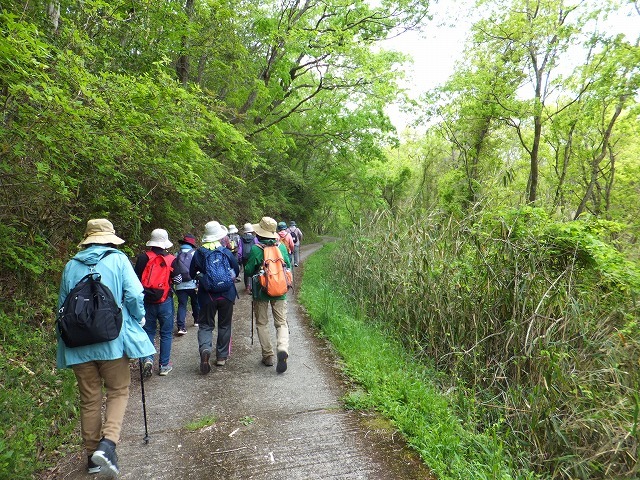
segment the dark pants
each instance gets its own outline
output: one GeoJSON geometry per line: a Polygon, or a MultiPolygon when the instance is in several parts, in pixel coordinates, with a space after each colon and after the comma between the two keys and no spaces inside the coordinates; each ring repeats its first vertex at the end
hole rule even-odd
{"type": "Polygon", "coordinates": [[[224,359],[228,358],[230,354],[231,344],[232,318],[234,303],[224,298],[218,298],[201,306],[199,320],[198,340],[200,353],[206,350],[212,353],[213,330],[215,326],[215,317],[217,312],[218,318],[217,338],[216,347],[216,359],[224,359]]]}
{"type": "Polygon", "coordinates": [[[179,330],[186,329],[186,322],[187,306],[190,299],[194,323],[198,322],[200,309],[196,291],[195,289],[183,289],[175,291],[178,299],[178,305],[176,322],[179,330]]]}
{"type": "Polygon", "coordinates": [[[251,276],[249,275],[244,267],[245,267],[248,260],[248,259],[244,261],[243,262],[243,276],[244,280],[245,288],[251,288],[251,276]]]}

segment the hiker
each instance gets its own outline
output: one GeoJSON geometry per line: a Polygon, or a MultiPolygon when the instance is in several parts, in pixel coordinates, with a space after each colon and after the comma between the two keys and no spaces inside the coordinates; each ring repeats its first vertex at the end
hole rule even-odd
{"type": "MultiPolygon", "coordinates": [[[[256,328],[262,351],[262,363],[269,367],[274,365],[274,353],[271,341],[271,336],[268,325],[268,308],[270,303],[276,332],[276,347],[277,363],[276,372],[283,373],[287,368],[287,364],[289,344],[289,331],[286,319],[286,293],[279,296],[270,296],[261,288],[259,283],[254,281],[253,292],[255,311],[256,328]]],[[[250,276],[256,275],[262,270],[265,256],[264,247],[277,246],[286,265],[290,270],[291,266],[286,246],[278,241],[280,237],[276,232],[277,224],[273,218],[263,217],[258,224],[252,225],[259,242],[258,247],[252,248],[245,269],[250,276]]]]}
{"type": "Polygon", "coordinates": [[[177,327],[177,335],[181,336],[187,334],[186,321],[187,307],[190,301],[194,322],[194,326],[198,326],[199,309],[199,305],[197,297],[197,281],[189,275],[189,269],[192,259],[197,247],[195,237],[191,234],[186,234],[183,239],[178,241],[180,245],[180,249],[176,257],[176,270],[174,278],[175,291],[178,299],[178,305],[176,321],[177,327]]]}
{"type": "Polygon", "coordinates": [[[294,241],[294,266],[297,267],[299,266],[299,257],[300,245],[303,237],[303,233],[301,231],[297,226],[295,221],[290,221],[288,230],[292,237],[294,241]]]}
{"type": "Polygon", "coordinates": [[[130,375],[129,360],[155,354],[155,349],[142,327],[145,321],[145,312],[143,302],[143,289],[126,255],[116,248],[125,242],[116,235],[112,223],[105,219],[91,219],[87,223],[83,239],[78,246],[84,248],[68,262],[63,271],[58,300],[58,310],[62,307],[69,293],[79,281],[93,269],[100,274],[100,281],[107,286],[121,307],[122,317],[122,326],[118,335],[114,340],[71,348],[67,347],[58,334],[57,351],[57,368],[71,368],[75,374],[80,395],[81,434],[88,457],[88,473],[105,473],[114,476],[119,473],[115,449],[118,442],[129,397],[130,375]],[[106,393],[106,417],[102,421],[103,387],[106,393]]]}
{"type": "Polygon", "coordinates": [[[190,277],[199,279],[198,298],[200,309],[198,339],[200,358],[200,370],[203,375],[210,372],[210,361],[213,345],[213,330],[215,326],[216,312],[218,319],[216,351],[216,366],[224,366],[228,360],[231,344],[233,306],[238,295],[235,285],[235,279],[239,273],[239,266],[236,258],[229,249],[222,247],[221,240],[227,236],[228,230],[216,221],[206,223],[201,247],[196,250],[190,268],[190,277]]]}
{"type": "MultiPolygon", "coordinates": [[[[171,288],[177,268],[175,257],[167,251],[174,244],[169,241],[167,230],[157,228],[151,232],[150,239],[145,245],[150,248],[138,256],[134,268],[136,274],[141,281],[144,289],[144,302],[146,321],[144,328],[151,342],[155,341],[156,332],[158,328],[160,338],[159,351],[159,376],[166,376],[173,369],[170,357],[172,342],[174,310],[173,292],[171,288]]],[[[143,369],[143,374],[145,378],[151,377],[153,368],[154,358],[151,354],[144,360],[143,369]]]]}
{"type": "MultiPolygon", "coordinates": [[[[228,247],[236,257],[239,264],[241,258],[242,250],[241,252],[242,244],[241,239],[237,228],[234,224],[230,224],[228,228],[228,233],[227,238],[229,239],[229,243],[228,247]]],[[[242,282],[239,276],[234,280],[237,282],[242,282]]]]}
{"type": "Polygon", "coordinates": [[[294,249],[294,241],[289,231],[288,230],[286,222],[278,222],[277,228],[277,232],[281,242],[285,244],[287,251],[289,255],[290,263],[293,261],[294,249]]]}
{"type": "Polygon", "coordinates": [[[251,276],[247,274],[245,266],[248,260],[251,249],[258,241],[251,223],[245,223],[243,227],[243,233],[241,236],[241,262],[243,266],[243,276],[246,294],[251,294],[251,276]]]}

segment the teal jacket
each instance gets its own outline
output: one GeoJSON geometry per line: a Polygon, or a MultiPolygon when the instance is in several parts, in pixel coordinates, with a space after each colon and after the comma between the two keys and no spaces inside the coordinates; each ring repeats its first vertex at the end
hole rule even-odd
{"type": "Polygon", "coordinates": [[[123,325],[119,336],[112,341],[74,348],[67,347],[58,334],[57,353],[57,368],[68,368],[73,365],[96,360],[112,360],[121,358],[125,355],[132,359],[149,356],[155,354],[155,348],[147,334],[139,324],[145,313],[143,299],[143,288],[129,260],[124,253],[114,248],[103,245],[91,245],[87,248],[79,252],[74,258],[78,260],[70,260],[63,271],[58,300],[58,311],[62,305],[66,297],[80,279],[90,272],[90,265],[95,265],[103,254],[108,251],[114,252],[102,259],[95,269],[101,276],[101,280],[111,291],[121,306],[123,315],[123,325]]]}
{"type": "MultiPolygon", "coordinates": [[[[249,257],[246,265],[245,266],[245,273],[250,276],[258,274],[263,263],[264,259],[264,252],[259,246],[253,245],[249,253],[249,257]]],[[[286,294],[279,297],[270,297],[257,285],[252,280],[252,289],[258,289],[258,295],[253,297],[259,301],[278,300],[282,300],[286,299],[286,294]]],[[[279,243],[278,247],[288,268],[291,269],[291,263],[287,249],[284,243],[279,243]]],[[[261,240],[260,243],[268,246],[277,244],[276,240],[267,239],[269,240],[261,240]]]]}

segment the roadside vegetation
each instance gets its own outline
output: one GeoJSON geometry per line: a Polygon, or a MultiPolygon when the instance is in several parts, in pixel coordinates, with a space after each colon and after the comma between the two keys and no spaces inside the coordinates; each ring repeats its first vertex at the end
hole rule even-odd
{"type": "Polygon", "coordinates": [[[567,223],[552,221],[541,209],[527,208],[461,220],[436,214],[400,218],[381,213],[306,264],[302,298],[315,322],[343,356],[345,372],[360,384],[366,393],[350,395],[347,404],[373,408],[390,418],[440,478],[515,478],[534,474],[552,478],[620,478],[634,474],[637,438],[640,341],[638,299],[640,291],[640,269],[606,241],[618,230],[615,224],[595,220],[567,223]]]}
{"type": "MultiPolygon", "coordinates": [[[[211,0],[36,2],[5,0],[0,7],[0,395],[0,477],[29,478],[78,443],[77,396],[72,373],[54,369],[54,308],[62,267],[75,252],[88,218],[110,218],[131,259],[140,251],[153,228],[165,228],[172,239],[200,231],[212,219],[239,226],[266,215],[299,223],[308,241],[330,232],[343,238],[330,263],[356,321],[374,324],[404,348],[390,364],[419,361],[415,384],[429,376],[432,395],[444,395],[438,414],[450,431],[439,433],[459,456],[445,461],[436,450],[425,456],[436,470],[480,468],[480,472],[527,477],[529,471],[553,479],[632,478],[640,471],[637,419],[640,415],[638,277],[640,253],[640,7],[633,1],[481,0],[468,12],[456,4],[455,16],[474,16],[463,54],[448,80],[419,99],[408,100],[402,88],[403,54],[386,50],[388,38],[431,26],[429,0],[382,2],[329,0],[298,2],[211,0]],[[385,111],[392,104],[401,104],[417,128],[397,133],[385,111]]],[[[373,395],[363,366],[357,369],[366,393],[351,395],[352,405],[379,405],[388,393],[391,410],[409,402],[395,390],[373,395]]],[[[406,413],[397,426],[423,421],[406,413]]],[[[389,372],[392,386],[405,382],[389,372]]]]}
{"type": "Polygon", "coordinates": [[[305,261],[304,278],[299,297],[315,325],[332,344],[339,355],[344,373],[361,387],[349,393],[344,400],[348,408],[374,410],[389,419],[439,479],[501,479],[534,478],[533,474],[525,470],[519,471],[511,467],[510,458],[505,453],[503,442],[495,429],[475,430],[473,425],[466,424],[456,407],[456,395],[447,394],[441,389],[446,378],[430,364],[416,360],[402,344],[400,338],[383,316],[365,315],[348,291],[350,286],[335,275],[336,258],[342,245],[334,243],[325,246],[305,261]]]}

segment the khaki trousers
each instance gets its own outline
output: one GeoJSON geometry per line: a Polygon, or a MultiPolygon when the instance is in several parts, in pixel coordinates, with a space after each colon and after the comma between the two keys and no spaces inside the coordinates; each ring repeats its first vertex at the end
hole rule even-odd
{"type": "Polygon", "coordinates": [[[76,376],[80,394],[81,422],[81,434],[88,454],[92,454],[97,447],[100,440],[104,437],[116,443],[118,442],[129,397],[129,388],[131,380],[128,358],[126,356],[119,359],[103,361],[92,361],[71,366],[76,376]],[[104,423],[102,419],[103,382],[106,392],[106,409],[104,423]]]}
{"type": "Polygon", "coordinates": [[[256,328],[262,351],[262,357],[265,358],[274,355],[271,340],[271,336],[268,324],[268,310],[269,304],[271,304],[274,323],[276,331],[276,348],[278,352],[283,351],[288,353],[289,345],[289,330],[286,318],[286,300],[275,300],[261,301],[257,300],[254,305],[256,318],[256,328]]]}

